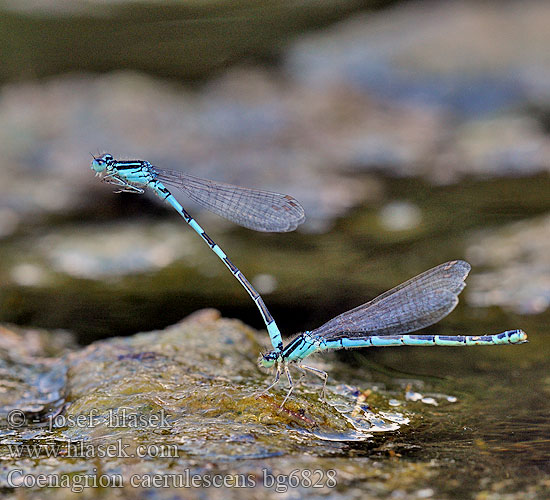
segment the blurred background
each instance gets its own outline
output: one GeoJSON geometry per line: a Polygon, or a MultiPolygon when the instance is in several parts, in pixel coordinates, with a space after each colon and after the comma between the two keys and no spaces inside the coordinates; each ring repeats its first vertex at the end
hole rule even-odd
{"type": "Polygon", "coordinates": [[[84,344],[97,338],[163,327],[202,307],[215,307],[260,329],[261,319],[246,293],[175,212],[150,195],[115,195],[88,170],[92,154],[111,152],[115,157],[145,159],[162,168],[179,169],[199,176],[291,194],[304,204],[308,221],[294,234],[260,234],[238,228],[179,198],[260,291],[285,333],[311,328],[411,276],[448,259],[467,258],[474,266],[465,298],[482,322],[494,306],[515,314],[543,314],[550,304],[550,112],[550,6],[545,2],[472,2],[266,1],[260,5],[245,1],[150,2],[100,1],[78,2],[17,0],[0,3],[0,173],[0,320],[21,324],[74,330],[84,344]]]}
{"type": "MultiPolygon", "coordinates": [[[[233,277],[178,215],[152,195],[113,194],[113,188],[98,181],[90,170],[91,154],[109,152],[118,158],[145,159],[158,166],[216,180],[291,194],[304,205],[308,220],[293,234],[261,234],[237,227],[180,197],[180,201],[257,287],[285,335],[319,326],[324,321],[431,267],[451,259],[464,258],[474,266],[458,309],[432,332],[475,335],[522,327],[529,333],[529,345],[486,349],[381,349],[367,358],[382,366],[407,370],[416,377],[455,377],[452,390],[469,394],[460,414],[475,426],[485,447],[477,447],[479,461],[466,465],[453,487],[460,488],[485,465],[513,482],[494,486],[493,492],[548,486],[549,444],[548,440],[550,260],[550,6],[547,1],[460,1],[248,0],[137,2],[124,1],[2,0],[0,8],[0,321],[22,325],[71,330],[82,345],[101,338],[162,328],[203,307],[214,307],[257,328],[264,328],[254,304],[233,277]]],[[[439,428],[422,437],[438,451],[446,442],[455,452],[459,437],[439,428]]],[[[348,362],[367,367],[365,355],[347,354],[348,362]]]]}

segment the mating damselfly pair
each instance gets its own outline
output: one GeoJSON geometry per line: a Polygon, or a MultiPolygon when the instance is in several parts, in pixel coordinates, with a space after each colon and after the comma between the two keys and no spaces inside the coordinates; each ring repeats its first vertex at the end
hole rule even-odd
{"type": "Polygon", "coordinates": [[[167,186],[182,192],[201,206],[237,224],[257,231],[272,232],[292,231],[305,220],[304,210],[292,196],[272,192],[247,188],[200,178],[181,172],[157,168],[147,161],[137,160],[116,160],[110,153],[93,158],[91,167],[104,181],[117,187],[117,192],[143,193],[145,188],[149,188],[175,209],[229,269],[255,302],[262,316],[272,343],[273,350],[260,356],[259,365],[268,368],[275,367],[275,380],[264,392],[268,391],[279,382],[282,372],[287,376],[289,390],[281,405],[285,404],[294,387],[288,365],[295,364],[299,369],[312,372],[324,380],[323,393],[328,376],[326,372],[301,363],[305,358],[316,352],[333,349],[408,345],[423,346],[455,346],[517,344],[527,342],[527,335],[521,330],[510,330],[497,334],[477,336],[410,334],[439,321],[455,308],[471,267],[467,262],[460,260],[448,262],[435,267],[382,294],[370,301],[338,316],[316,329],[301,333],[284,346],[280,331],[260,295],[242,273],[173,196],[167,186]]]}

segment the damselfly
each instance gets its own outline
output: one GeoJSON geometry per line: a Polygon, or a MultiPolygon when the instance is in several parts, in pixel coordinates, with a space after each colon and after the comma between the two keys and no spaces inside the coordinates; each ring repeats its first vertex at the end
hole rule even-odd
{"type": "Polygon", "coordinates": [[[137,160],[115,160],[111,154],[104,154],[93,159],[91,169],[101,176],[103,181],[117,186],[117,192],[144,193],[144,188],[149,187],[162,199],[171,205],[201,237],[229,269],[255,302],[262,316],[274,347],[282,350],[283,345],[280,331],[260,295],[242,273],[229,259],[219,246],[207,235],[203,229],[187,212],[171,193],[166,186],[178,189],[187,195],[198,204],[219,215],[237,224],[257,231],[270,232],[285,232],[292,231],[305,220],[304,209],[292,196],[271,192],[246,188],[200,178],[181,172],[157,168],[147,161],[137,160]]]}
{"type": "Polygon", "coordinates": [[[275,381],[262,394],[268,391],[278,383],[282,372],[286,374],[289,385],[289,390],[281,406],[283,406],[293,390],[293,384],[289,369],[289,364],[297,364],[298,369],[310,371],[324,380],[322,391],[323,397],[328,376],[326,372],[313,367],[301,364],[306,357],[316,352],[332,349],[395,346],[407,345],[414,346],[455,346],[517,344],[527,342],[527,335],[521,330],[512,330],[497,334],[477,336],[449,335],[409,334],[439,321],[450,313],[458,303],[458,295],[465,286],[465,280],[471,268],[466,261],[456,260],[439,265],[382,294],[370,301],[332,319],[317,329],[301,333],[281,349],[277,348],[259,357],[259,366],[268,368],[276,365],[275,381]]]}

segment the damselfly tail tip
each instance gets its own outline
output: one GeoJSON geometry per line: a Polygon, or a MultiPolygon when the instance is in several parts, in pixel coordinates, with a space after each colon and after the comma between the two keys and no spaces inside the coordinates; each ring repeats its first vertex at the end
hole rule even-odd
{"type": "Polygon", "coordinates": [[[496,335],[494,336],[498,339],[496,343],[499,344],[518,344],[527,343],[528,339],[527,335],[523,330],[519,329],[509,330],[496,335]]]}
{"type": "Polygon", "coordinates": [[[523,330],[519,329],[513,333],[513,337],[515,341],[514,343],[518,343],[519,344],[528,342],[528,338],[527,334],[523,330]]]}

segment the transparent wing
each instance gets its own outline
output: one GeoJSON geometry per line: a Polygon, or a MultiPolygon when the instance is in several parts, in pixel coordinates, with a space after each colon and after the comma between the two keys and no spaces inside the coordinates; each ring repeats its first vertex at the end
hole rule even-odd
{"type": "Polygon", "coordinates": [[[195,177],[178,171],[164,170],[154,167],[158,180],[168,186],[176,188],[183,192],[198,204],[219,215],[235,223],[253,230],[267,232],[285,232],[292,231],[306,219],[303,207],[291,196],[272,192],[252,189],[195,177]]]}
{"type": "Polygon", "coordinates": [[[427,271],[380,295],[373,300],[335,317],[310,333],[328,340],[337,340],[341,338],[366,338],[374,335],[378,336],[404,334],[415,331],[438,322],[452,311],[458,303],[458,295],[465,286],[465,280],[471,268],[466,261],[457,260],[442,264],[427,271]]]}

